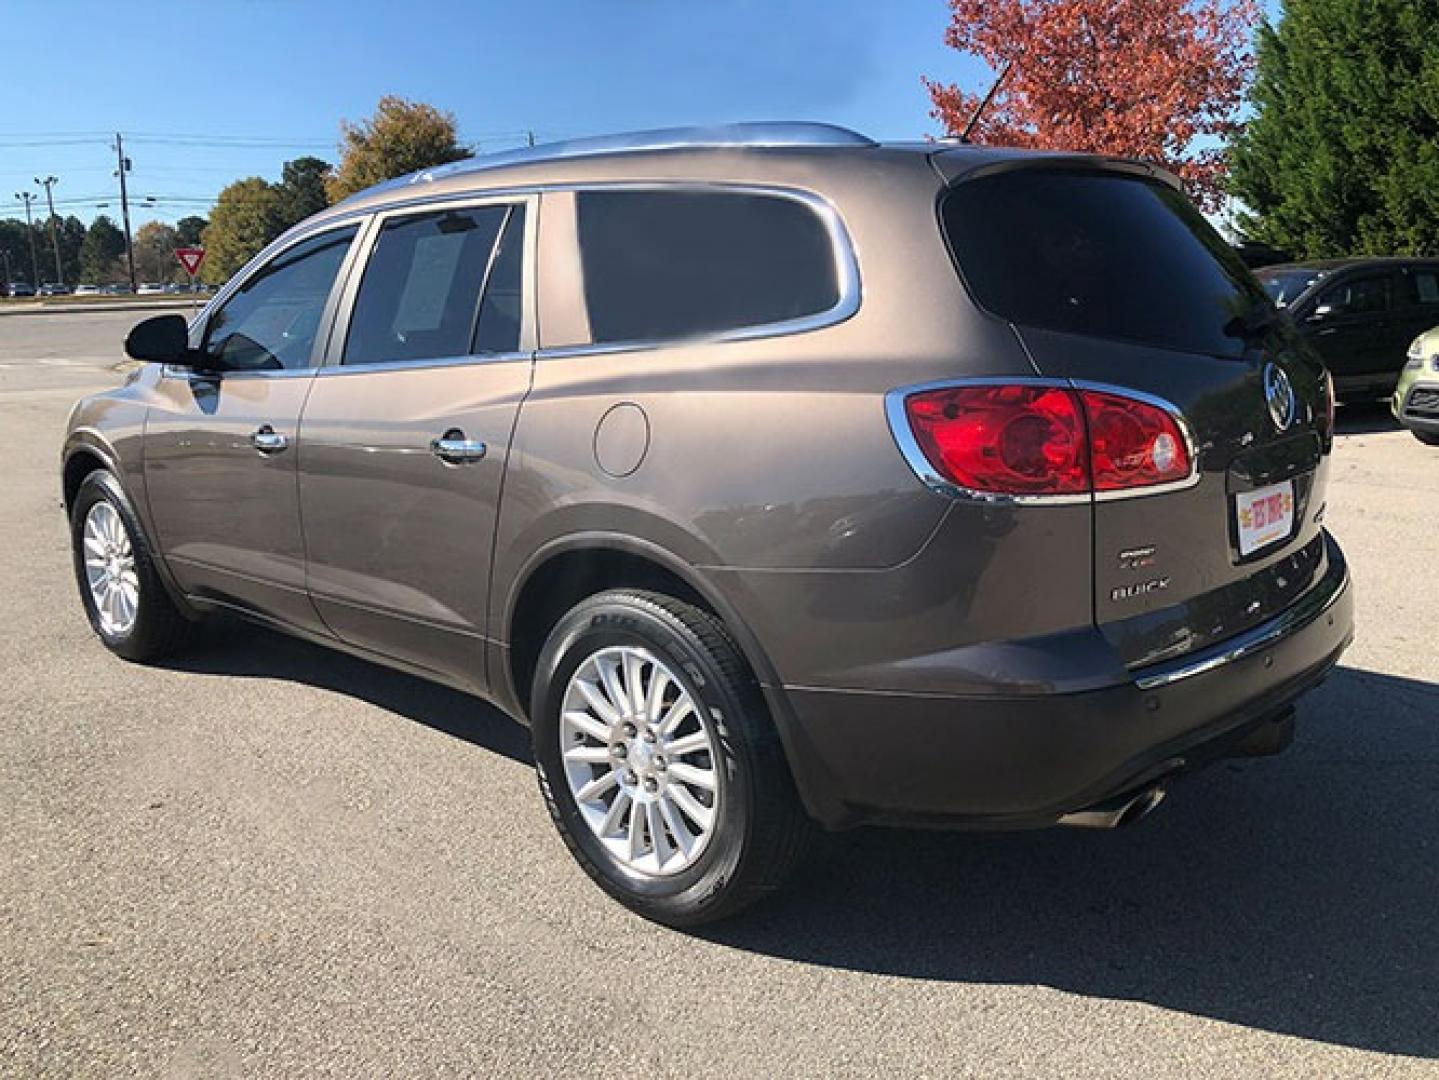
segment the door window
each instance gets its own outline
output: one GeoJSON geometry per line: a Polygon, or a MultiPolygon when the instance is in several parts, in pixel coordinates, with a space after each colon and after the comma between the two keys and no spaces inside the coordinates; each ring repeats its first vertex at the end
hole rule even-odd
{"type": "Polygon", "coordinates": [[[479,354],[498,354],[514,352],[519,349],[522,312],[522,274],[525,218],[525,206],[514,207],[509,217],[484,288],[472,352],[479,354]]]}
{"type": "Polygon", "coordinates": [[[594,343],[683,339],[782,322],[831,310],[840,302],[835,253],[826,225],[807,205],[790,198],[738,192],[646,191],[583,191],[577,196],[577,218],[586,307],[594,343]]]}
{"type": "Polygon", "coordinates": [[[288,248],[245,281],[210,318],[203,349],[217,369],[228,371],[264,371],[311,368],[315,340],[328,298],[357,229],[356,225],[323,233],[288,248]]]}
{"type": "Polygon", "coordinates": [[[1389,309],[1391,300],[1390,280],[1387,274],[1353,278],[1339,283],[1324,293],[1319,302],[1319,306],[1328,306],[1334,314],[1350,315],[1382,312],[1389,309]]]}
{"type": "Polygon", "coordinates": [[[382,226],[362,279],[341,361],[347,365],[426,360],[470,355],[477,336],[485,337],[484,351],[512,351],[519,343],[519,273],[523,207],[493,206],[452,209],[390,219],[382,226]],[[492,301],[485,282],[493,270],[510,280],[493,282],[494,297],[492,301]],[[506,242],[495,250],[503,230],[506,242]],[[508,327],[505,323],[507,313],[514,315],[508,327]]]}
{"type": "Polygon", "coordinates": [[[1408,276],[1411,283],[1409,302],[1415,305],[1430,307],[1439,305],[1439,269],[1421,267],[1408,276]]]}

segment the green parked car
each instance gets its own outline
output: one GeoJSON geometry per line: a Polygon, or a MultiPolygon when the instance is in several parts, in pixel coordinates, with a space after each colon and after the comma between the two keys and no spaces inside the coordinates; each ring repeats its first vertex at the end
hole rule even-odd
{"type": "Polygon", "coordinates": [[[1426,445],[1439,446],[1439,327],[1435,327],[1415,338],[1408,349],[1406,361],[1391,402],[1391,408],[1396,419],[1426,445]]]}

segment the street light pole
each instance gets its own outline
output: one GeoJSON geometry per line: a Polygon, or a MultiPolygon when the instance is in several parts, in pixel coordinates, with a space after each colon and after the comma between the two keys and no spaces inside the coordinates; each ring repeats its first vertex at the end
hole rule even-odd
{"type": "Polygon", "coordinates": [[[39,196],[27,191],[16,193],[15,197],[23,201],[25,206],[27,230],[32,266],[33,283],[38,289],[40,282],[40,274],[38,266],[38,259],[34,237],[31,204],[39,196]]]}
{"type": "Polygon", "coordinates": [[[55,281],[59,284],[63,284],[64,280],[57,234],[57,221],[54,210],[52,190],[53,185],[58,182],[58,177],[49,176],[45,179],[35,178],[35,183],[44,187],[49,211],[49,228],[55,261],[56,276],[55,281]]]}

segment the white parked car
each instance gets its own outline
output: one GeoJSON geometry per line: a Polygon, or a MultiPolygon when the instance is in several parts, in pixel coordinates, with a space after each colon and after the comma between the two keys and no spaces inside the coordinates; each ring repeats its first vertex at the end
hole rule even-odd
{"type": "Polygon", "coordinates": [[[138,295],[162,295],[167,291],[165,284],[161,283],[147,282],[139,285],[137,292],[138,295]]]}

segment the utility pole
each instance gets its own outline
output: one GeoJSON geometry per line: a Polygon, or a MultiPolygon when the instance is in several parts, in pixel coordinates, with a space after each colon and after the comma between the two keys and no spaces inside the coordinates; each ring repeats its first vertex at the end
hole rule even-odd
{"type": "Polygon", "coordinates": [[[15,197],[23,201],[25,206],[27,229],[32,266],[33,283],[38,290],[40,282],[40,275],[34,236],[31,205],[34,199],[39,198],[36,194],[26,191],[16,193],[15,197]]]}
{"type": "Polygon", "coordinates": [[[126,173],[131,169],[131,162],[124,154],[121,134],[117,132],[115,138],[118,166],[116,174],[119,179],[123,226],[126,248],[127,267],[132,293],[138,288],[135,269],[126,180],[126,173]]]}
{"type": "Polygon", "coordinates": [[[35,183],[44,187],[49,211],[49,229],[55,262],[56,275],[55,280],[57,284],[63,284],[64,280],[57,234],[57,220],[54,209],[52,190],[53,185],[58,182],[58,177],[49,176],[45,179],[35,178],[35,183]]]}

